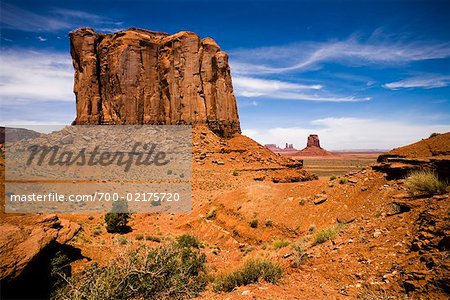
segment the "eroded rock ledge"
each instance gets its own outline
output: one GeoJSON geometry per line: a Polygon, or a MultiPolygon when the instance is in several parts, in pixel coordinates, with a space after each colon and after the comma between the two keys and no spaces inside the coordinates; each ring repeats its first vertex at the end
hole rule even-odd
{"type": "Polygon", "coordinates": [[[224,136],[230,136],[235,133],[240,133],[240,126],[235,97],[233,91],[230,69],[228,63],[228,55],[210,38],[201,39],[195,33],[184,31],[171,35],[164,33],[132,28],[112,34],[100,34],[89,28],[82,28],[70,33],[71,52],[75,74],[74,90],[77,103],[77,117],[73,124],[204,124],[217,134],[224,136]]]}

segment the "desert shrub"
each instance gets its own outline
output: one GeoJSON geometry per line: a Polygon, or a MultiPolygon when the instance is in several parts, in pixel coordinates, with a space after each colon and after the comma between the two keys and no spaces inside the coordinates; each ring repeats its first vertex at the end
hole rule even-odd
{"type": "Polygon", "coordinates": [[[197,249],[190,247],[183,247],[176,243],[171,244],[157,248],[150,248],[146,246],[142,246],[135,250],[122,253],[107,266],[102,267],[94,263],[75,276],[68,279],[69,284],[58,290],[55,298],[60,299],[175,299],[183,299],[196,297],[206,287],[207,277],[205,264],[206,260],[205,255],[197,249]]]}
{"type": "Polygon", "coordinates": [[[125,212],[129,210],[126,201],[117,201],[113,202],[112,211],[106,214],[104,218],[105,219],[107,232],[112,233],[125,233],[130,231],[132,229],[128,225],[128,221],[130,217],[130,214],[125,212]]]}
{"type": "Polygon", "coordinates": [[[196,237],[192,235],[191,235],[186,234],[182,235],[177,238],[177,242],[178,246],[186,248],[197,248],[197,250],[200,246],[200,242],[196,237]]]}
{"type": "Polygon", "coordinates": [[[273,223],[271,219],[267,219],[265,222],[265,226],[268,227],[272,227],[273,225],[273,223]]]}
{"type": "Polygon", "coordinates": [[[161,238],[156,236],[146,236],[145,239],[147,241],[151,241],[159,243],[161,242],[161,238]]]}
{"type": "Polygon", "coordinates": [[[312,241],[312,245],[317,245],[325,242],[334,238],[336,235],[337,234],[336,229],[332,228],[327,228],[329,229],[324,229],[317,232],[314,236],[312,241]]]}
{"type": "Polygon", "coordinates": [[[304,206],[306,202],[307,201],[303,198],[302,197],[299,201],[299,204],[302,206],[304,206]]]}
{"type": "Polygon", "coordinates": [[[216,218],[217,214],[217,208],[213,208],[207,213],[206,218],[206,219],[211,220],[216,218]]]}
{"type": "Polygon", "coordinates": [[[435,137],[441,134],[439,133],[433,133],[428,137],[430,138],[435,137]]]}
{"type": "Polygon", "coordinates": [[[331,177],[330,175],[330,180],[335,180],[337,178],[336,175],[332,175],[331,177]]]}
{"type": "Polygon", "coordinates": [[[142,234],[137,234],[135,237],[136,240],[144,240],[144,235],[142,234]]]}
{"type": "Polygon", "coordinates": [[[64,279],[71,275],[71,267],[70,265],[71,261],[69,257],[64,253],[60,251],[57,251],[50,261],[50,276],[53,283],[53,289],[56,290],[65,287],[66,283],[64,279]]]}
{"type": "Polygon", "coordinates": [[[435,173],[428,171],[417,171],[412,173],[411,173],[405,182],[405,186],[408,188],[408,192],[413,196],[424,195],[426,196],[431,195],[445,193],[448,183],[441,181],[435,173]]]}
{"type": "Polygon", "coordinates": [[[284,239],[277,239],[279,240],[274,240],[272,244],[272,245],[274,249],[278,249],[283,248],[289,245],[289,241],[288,241],[284,239]]]}
{"type": "Polygon", "coordinates": [[[253,219],[249,221],[249,224],[251,228],[257,228],[258,226],[258,219],[254,218],[253,219]]]}
{"type": "Polygon", "coordinates": [[[316,231],[316,227],[315,224],[310,224],[309,228],[308,229],[308,233],[310,234],[315,232],[316,231]]]}
{"type": "Polygon", "coordinates": [[[300,243],[297,244],[292,246],[292,247],[294,251],[294,259],[292,265],[292,266],[296,268],[303,264],[305,261],[307,257],[307,254],[304,249],[300,243]]]}
{"type": "Polygon", "coordinates": [[[257,282],[262,279],[270,283],[277,283],[282,276],[283,270],[281,266],[266,259],[252,259],[247,261],[242,267],[230,273],[221,274],[215,279],[214,286],[214,291],[220,291],[229,292],[240,286],[246,285],[257,282]]]}
{"type": "Polygon", "coordinates": [[[117,239],[117,243],[121,245],[126,245],[128,242],[127,238],[126,238],[122,236],[118,236],[117,239]]]}
{"type": "Polygon", "coordinates": [[[236,170],[233,171],[233,176],[238,176],[239,174],[240,173],[236,170]]]}
{"type": "Polygon", "coordinates": [[[347,183],[348,179],[343,177],[344,178],[339,178],[339,184],[343,184],[347,183]]]}

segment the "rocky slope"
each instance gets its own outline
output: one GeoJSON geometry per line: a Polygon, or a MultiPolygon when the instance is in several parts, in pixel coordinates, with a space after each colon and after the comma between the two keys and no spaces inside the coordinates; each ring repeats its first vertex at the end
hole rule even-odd
{"type": "Polygon", "coordinates": [[[71,54],[75,71],[74,90],[77,102],[77,116],[74,124],[205,124],[216,133],[222,136],[230,136],[235,133],[241,133],[235,97],[233,91],[228,56],[211,38],[200,39],[195,33],[184,31],[171,35],[164,33],[132,28],[112,34],[99,34],[88,28],[82,28],[70,33],[71,54]]]}
{"type": "Polygon", "coordinates": [[[448,133],[433,135],[428,138],[409,145],[394,149],[378,157],[378,164],[373,166],[374,169],[386,173],[391,178],[402,178],[412,171],[422,169],[424,169],[436,172],[442,179],[450,179],[450,132],[448,133]]]}

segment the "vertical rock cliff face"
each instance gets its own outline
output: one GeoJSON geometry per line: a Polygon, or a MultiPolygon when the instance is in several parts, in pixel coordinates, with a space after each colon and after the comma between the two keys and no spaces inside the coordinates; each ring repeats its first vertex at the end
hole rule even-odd
{"type": "Polygon", "coordinates": [[[320,141],[318,135],[314,134],[310,134],[308,137],[307,142],[307,147],[311,147],[313,146],[321,148],[320,145],[320,141]]]}
{"type": "Polygon", "coordinates": [[[216,133],[222,136],[230,136],[235,133],[240,133],[240,126],[228,62],[228,57],[212,39],[208,38],[201,40],[196,34],[189,32],[180,32],[174,35],[138,29],[131,29],[111,34],[99,34],[88,28],[81,28],[70,34],[71,50],[75,72],[74,90],[77,103],[77,116],[74,124],[206,124],[216,133]]]}

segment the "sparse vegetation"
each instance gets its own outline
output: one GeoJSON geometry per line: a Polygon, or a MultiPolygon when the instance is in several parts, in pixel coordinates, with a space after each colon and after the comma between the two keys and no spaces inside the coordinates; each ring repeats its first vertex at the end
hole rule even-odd
{"type": "Polygon", "coordinates": [[[303,264],[305,261],[307,257],[307,254],[304,249],[300,243],[298,243],[292,246],[292,247],[295,252],[294,257],[293,264],[292,266],[296,268],[303,264]]]}
{"type": "Polygon", "coordinates": [[[431,138],[435,137],[441,134],[439,133],[433,133],[428,137],[431,138]]]}
{"type": "Polygon", "coordinates": [[[253,219],[249,221],[249,224],[251,228],[257,228],[258,226],[258,219],[254,218],[253,219]]]}
{"type": "Polygon", "coordinates": [[[178,245],[185,248],[200,248],[200,241],[195,236],[187,234],[185,234],[178,237],[177,240],[178,245]]]}
{"type": "Polygon", "coordinates": [[[316,231],[316,227],[315,224],[310,224],[309,228],[308,229],[308,233],[311,234],[315,232],[316,231]]]}
{"type": "Polygon", "coordinates": [[[312,245],[317,245],[325,242],[332,239],[336,236],[337,233],[335,228],[329,228],[318,231],[316,234],[315,234],[312,241],[312,245]]]}
{"type": "Polygon", "coordinates": [[[137,234],[135,237],[135,239],[141,241],[139,240],[144,240],[144,235],[140,234],[137,234]]]}
{"type": "Polygon", "coordinates": [[[339,184],[343,184],[347,183],[348,179],[344,177],[340,178],[339,179],[339,184]]]}
{"type": "Polygon", "coordinates": [[[256,248],[253,246],[249,246],[251,247],[248,247],[244,250],[243,255],[245,256],[254,250],[256,248]]]}
{"type": "Polygon", "coordinates": [[[145,239],[147,241],[151,241],[159,243],[161,242],[161,238],[156,236],[146,236],[145,239]]]}
{"type": "Polygon", "coordinates": [[[128,241],[125,237],[121,236],[118,236],[117,239],[118,244],[122,245],[126,245],[128,242],[128,241]]]}
{"type": "Polygon", "coordinates": [[[331,177],[330,175],[330,179],[331,181],[336,179],[338,177],[336,175],[332,175],[331,177]]]}
{"type": "Polygon", "coordinates": [[[283,239],[278,239],[273,241],[272,245],[274,249],[278,249],[283,248],[289,245],[291,243],[287,240],[283,239]]]}
{"type": "Polygon", "coordinates": [[[217,215],[217,208],[213,208],[207,213],[206,218],[206,219],[211,220],[215,219],[217,215]]]}
{"type": "Polygon", "coordinates": [[[106,228],[108,233],[125,233],[130,231],[132,229],[128,225],[128,221],[130,217],[130,214],[125,212],[128,211],[128,206],[126,202],[122,201],[117,201],[113,203],[112,211],[106,214],[104,218],[106,223],[106,228]]]}
{"type": "Polygon", "coordinates": [[[226,274],[222,274],[217,277],[214,283],[214,291],[222,291],[229,292],[240,286],[246,285],[257,282],[262,279],[270,283],[277,283],[282,276],[283,270],[281,266],[268,260],[264,259],[251,259],[246,262],[242,267],[238,269],[233,272],[226,274]]]}
{"type": "Polygon", "coordinates": [[[408,188],[408,192],[413,196],[430,196],[436,194],[440,194],[445,192],[448,185],[448,183],[441,181],[435,173],[428,171],[418,171],[411,173],[408,177],[405,182],[405,186],[408,188]]]}
{"type": "Polygon", "coordinates": [[[265,222],[265,226],[268,227],[272,227],[273,225],[273,223],[271,219],[267,219],[265,222]]]}
{"type": "Polygon", "coordinates": [[[238,176],[239,174],[240,173],[236,170],[233,171],[233,176],[238,176]]]}
{"type": "Polygon", "coordinates": [[[135,250],[122,253],[108,266],[102,267],[97,264],[93,263],[77,276],[67,279],[69,284],[58,290],[55,298],[60,299],[183,299],[196,297],[206,286],[207,280],[205,255],[195,248],[186,246],[184,238],[181,241],[157,248],[150,248],[146,246],[142,246],[135,250]]]}
{"type": "Polygon", "coordinates": [[[306,201],[304,198],[302,198],[299,200],[299,204],[302,206],[305,205],[306,201]]]}

